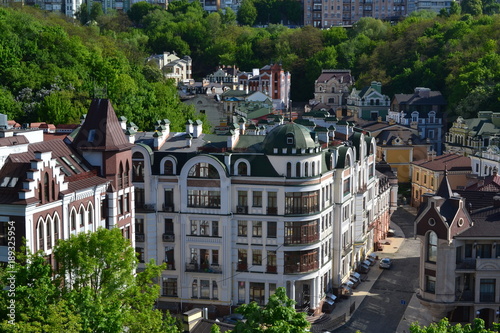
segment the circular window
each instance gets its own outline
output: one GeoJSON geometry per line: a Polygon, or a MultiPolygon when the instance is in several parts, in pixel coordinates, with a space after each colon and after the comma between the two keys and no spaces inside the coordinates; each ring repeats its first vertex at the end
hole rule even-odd
{"type": "Polygon", "coordinates": [[[463,218],[461,218],[459,219],[457,225],[458,223],[458,227],[462,227],[464,223],[464,222],[463,218]]]}
{"type": "Polygon", "coordinates": [[[430,226],[434,226],[436,223],[435,219],[434,218],[430,218],[428,221],[428,223],[430,226]]]}

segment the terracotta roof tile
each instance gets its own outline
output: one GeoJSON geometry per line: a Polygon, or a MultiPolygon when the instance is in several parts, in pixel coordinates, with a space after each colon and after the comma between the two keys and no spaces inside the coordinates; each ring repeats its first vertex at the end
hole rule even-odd
{"type": "Polygon", "coordinates": [[[447,171],[472,170],[471,166],[471,162],[470,158],[465,156],[453,154],[445,154],[440,156],[436,156],[433,160],[422,159],[422,160],[415,161],[411,164],[417,165],[430,170],[437,171],[444,171],[446,167],[447,171]]]}

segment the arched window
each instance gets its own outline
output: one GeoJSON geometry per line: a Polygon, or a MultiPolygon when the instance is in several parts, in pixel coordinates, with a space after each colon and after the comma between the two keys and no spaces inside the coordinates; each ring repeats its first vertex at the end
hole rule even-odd
{"type": "Polygon", "coordinates": [[[244,176],[248,175],[247,167],[246,163],[244,163],[242,162],[238,164],[238,175],[246,175],[244,176]]]}
{"type": "Polygon", "coordinates": [[[291,162],[288,162],[286,168],[286,177],[290,178],[291,176],[291,162]]]}
{"type": "Polygon", "coordinates": [[[307,161],[305,164],[304,162],[304,169],[305,167],[304,172],[304,177],[308,177],[309,176],[309,172],[308,168],[309,164],[307,161]]]}
{"type": "Polygon", "coordinates": [[[87,213],[88,218],[87,221],[89,225],[93,223],[93,219],[94,213],[93,207],[89,202],[87,213]]]}
{"type": "Polygon", "coordinates": [[[138,152],[135,152],[132,157],[132,174],[133,172],[132,179],[133,181],[142,182],[144,181],[144,158],[142,154],[138,152]]]}
{"type": "Polygon", "coordinates": [[[346,154],[345,162],[345,166],[346,168],[351,166],[351,160],[350,155],[346,154]]]}
{"type": "Polygon", "coordinates": [[[164,164],[164,174],[167,175],[173,175],[173,162],[170,160],[166,160],[164,164]]]}
{"type": "Polygon", "coordinates": [[[51,249],[52,247],[51,229],[51,223],[50,219],[48,219],[45,225],[45,232],[47,245],[47,249],[51,249]]]}
{"type": "Polygon", "coordinates": [[[427,261],[432,262],[436,262],[437,258],[437,245],[438,240],[437,235],[435,232],[431,231],[427,234],[427,261]]]}
{"type": "Polygon", "coordinates": [[[46,203],[50,201],[50,186],[49,177],[47,172],[45,172],[44,175],[44,200],[46,203]]]}
{"type": "Polygon", "coordinates": [[[129,162],[127,159],[126,163],[124,175],[124,180],[125,186],[129,187],[129,183],[130,167],[129,162]]]}
{"type": "Polygon", "coordinates": [[[311,167],[312,175],[313,177],[315,174],[316,169],[315,168],[315,163],[313,160],[312,165],[312,169],[311,167]]]}
{"type": "Polygon", "coordinates": [[[41,202],[43,199],[43,193],[42,184],[43,183],[39,182],[38,187],[38,198],[41,202]]]}
{"type": "Polygon", "coordinates": [[[40,220],[38,224],[37,230],[38,238],[38,249],[43,251],[44,249],[45,251],[44,242],[44,232],[43,228],[44,224],[43,220],[40,220]]]}
{"type": "Polygon", "coordinates": [[[78,214],[79,226],[82,227],[84,226],[85,217],[86,213],[85,215],[85,210],[83,206],[82,207],[81,206],[78,214]]]}
{"type": "Polygon", "coordinates": [[[54,242],[58,242],[57,241],[60,237],[60,224],[59,217],[56,215],[54,218],[54,242]]]}
{"type": "Polygon", "coordinates": [[[55,202],[56,198],[56,191],[55,180],[52,180],[52,200],[54,200],[55,202]]]}
{"type": "Polygon", "coordinates": [[[297,162],[296,165],[296,177],[301,177],[301,166],[300,162],[297,162]]]}
{"type": "Polygon", "coordinates": [[[119,188],[123,188],[124,187],[123,184],[123,174],[124,170],[123,169],[123,165],[121,161],[119,165],[118,180],[118,186],[119,188]]]}
{"type": "Polygon", "coordinates": [[[197,178],[202,178],[219,179],[219,175],[217,169],[212,165],[208,163],[203,162],[197,164],[192,167],[188,173],[188,177],[197,178]]]}
{"type": "Polygon", "coordinates": [[[72,210],[71,217],[70,215],[70,220],[71,230],[75,230],[76,228],[76,218],[77,220],[76,214],[76,210],[72,210]]]}

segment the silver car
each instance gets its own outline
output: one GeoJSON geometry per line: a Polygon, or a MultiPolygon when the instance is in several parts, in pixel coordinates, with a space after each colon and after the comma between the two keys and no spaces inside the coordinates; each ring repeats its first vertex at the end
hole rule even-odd
{"type": "Polygon", "coordinates": [[[390,269],[392,265],[392,262],[390,258],[384,258],[380,260],[379,267],[385,269],[390,269]]]}

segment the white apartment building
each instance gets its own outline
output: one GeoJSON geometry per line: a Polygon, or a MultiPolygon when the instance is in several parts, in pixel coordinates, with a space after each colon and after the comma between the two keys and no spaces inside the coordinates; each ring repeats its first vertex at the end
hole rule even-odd
{"type": "Polygon", "coordinates": [[[228,135],[203,134],[200,121],[188,122],[184,133],[170,133],[168,121],[162,121],[154,134],[128,131],[131,142],[135,140],[132,158],[136,208],[136,246],[142,262],[153,260],[166,263],[161,282],[162,288],[159,305],[172,311],[187,310],[193,307],[207,307],[211,315],[216,316],[229,313],[231,307],[254,301],[263,306],[277,287],[286,287],[289,297],[297,301],[298,309],[320,311],[327,293],[340,294],[351,272],[374,249],[374,235],[383,216],[389,216],[390,192],[396,188],[382,185],[375,171],[375,140],[357,132],[350,145],[328,146],[319,141],[316,133],[299,124],[289,123],[276,126],[264,135],[243,135],[243,128],[233,128],[228,135]]]}

